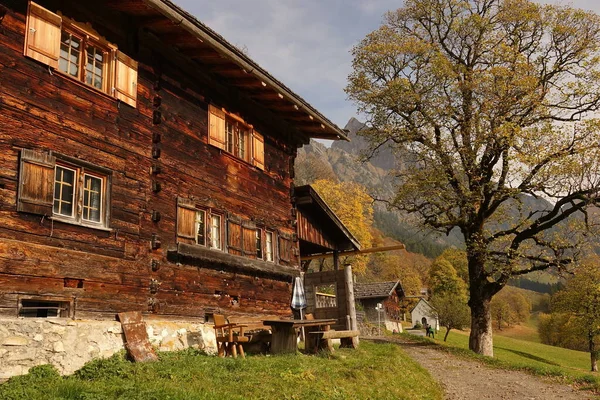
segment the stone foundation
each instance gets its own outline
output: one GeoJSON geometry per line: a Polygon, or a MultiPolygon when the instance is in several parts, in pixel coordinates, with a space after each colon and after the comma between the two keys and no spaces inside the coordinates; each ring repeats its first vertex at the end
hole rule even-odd
{"type": "MultiPolygon", "coordinates": [[[[4,380],[12,376],[26,374],[31,367],[43,364],[52,364],[63,374],[71,374],[93,359],[109,357],[124,348],[124,340],[120,323],[115,321],[98,321],[55,319],[0,318],[0,380],[4,380]]],[[[190,347],[201,349],[209,353],[216,353],[216,342],[212,325],[188,322],[174,322],[146,320],[148,336],[152,344],[160,351],[181,350],[190,347]]]]}

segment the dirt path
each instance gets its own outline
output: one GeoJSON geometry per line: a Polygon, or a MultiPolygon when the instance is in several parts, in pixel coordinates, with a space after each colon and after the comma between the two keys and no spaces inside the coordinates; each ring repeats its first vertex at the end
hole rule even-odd
{"type": "Polygon", "coordinates": [[[509,400],[550,399],[583,400],[588,399],[599,399],[588,392],[576,390],[566,385],[562,385],[545,381],[538,377],[521,372],[491,368],[475,361],[462,359],[447,353],[437,350],[432,346],[426,344],[411,342],[404,339],[386,337],[371,339],[377,341],[389,341],[401,345],[407,354],[429,371],[432,376],[441,384],[445,392],[445,399],[452,400],[511,399],[509,400]]]}

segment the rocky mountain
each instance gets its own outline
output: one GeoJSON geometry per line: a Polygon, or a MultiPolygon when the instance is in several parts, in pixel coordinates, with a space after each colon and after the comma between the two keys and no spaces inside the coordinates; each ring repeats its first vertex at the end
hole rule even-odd
{"type": "MultiPolygon", "coordinates": [[[[358,183],[365,187],[374,198],[381,199],[390,199],[394,194],[393,178],[389,173],[394,167],[396,163],[396,157],[390,148],[383,148],[369,161],[360,161],[368,146],[366,140],[356,134],[365,125],[352,117],[345,127],[349,132],[350,142],[337,141],[329,148],[318,142],[314,141],[300,149],[296,163],[296,181],[298,185],[309,184],[318,179],[336,179],[340,181],[350,181],[358,183]]],[[[435,257],[441,253],[445,247],[462,245],[459,235],[444,236],[421,227],[414,217],[395,211],[388,210],[383,202],[375,202],[374,225],[387,236],[400,241],[406,245],[409,251],[423,254],[429,257],[435,257]]]]}
{"type": "MultiPolygon", "coordinates": [[[[360,157],[365,156],[364,152],[368,147],[368,143],[364,138],[357,133],[367,126],[353,117],[349,120],[344,129],[349,132],[348,136],[351,141],[335,141],[331,147],[335,149],[340,149],[350,154],[360,157]]],[[[376,167],[380,168],[387,171],[392,170],[396,165],[396,161],[393,152],[390,148],[384,147],[370,158],[369,163],[376,167]]]]}

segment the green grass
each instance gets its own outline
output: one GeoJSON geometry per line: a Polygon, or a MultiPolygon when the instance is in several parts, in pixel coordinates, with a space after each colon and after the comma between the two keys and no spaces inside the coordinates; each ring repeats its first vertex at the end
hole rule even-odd
{"type": "Polygon", "coordinates": [[[538,331],[538,314],[532,314],[530,318],[525,322],[519,325],[513,326],[509,328],[505,328],[504,327],[502,331],[494,330],[494,337],[500,336],[507,337],[524,341],[534,342],[541,343],[538,331]]]}
{"type": "Polygon", "coordinates": [[[145,399],[325,399],[442,399],[442,390],[425,370],[407,356],[398,346],[391,344],[375,344],[362,341],[359,350],[338,349],[330,356],[323,354],[316,356],[298,355],[272,356],[249,356],[245,359],[218,358],[190,350],[181,352],[161,353],[159,361],[154,363],[137,364],[126,361],[121,353],[108,359],[93,361],[71,376],[61,378],[51,366],[34,367],[28,375],[12,378],[0,387],[0,398],[5,400],[20,399],[145,399]]]}
{"type": "MultiPolygon", "coordinates": [[[[494,332],[494,358],[480,356],[468,350],[468,333],[452,330],[445,345],[442,341],[446,330],[442,329],[437,336],[436,342],[440,344],[442,349],[463,356],[477,359],[493,366],[509,369],[524,370],[537,375],[554,377],[567,382],[576,383],[585,388],[600,391],[600,374],[590,372],[590,362],[589,353],[571,350],[504,336],[494,332]]],[[[425,338],[420,340],[430,340],[425,338]]]]}

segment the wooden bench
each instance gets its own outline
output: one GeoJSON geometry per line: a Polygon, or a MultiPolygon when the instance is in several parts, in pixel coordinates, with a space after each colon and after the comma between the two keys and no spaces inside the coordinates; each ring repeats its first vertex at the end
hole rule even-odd
{"type": "MultiPolygon", "coordinates": [[[[348,338],[351,339],[356,338],[360,335],[360,331],[356,330],[326,330],[324,331],[316,331],[308,332],[312,340],[309,340],[305,343],[311,343],[314,348],[308,348],[307,350],[315,353],[321,350],[333,351],[333,347],[330,339],[344,339],[348,338]]],[[[342,341],[342,347],[355,348],[357,347],[356,340],[342,341]]]]}

